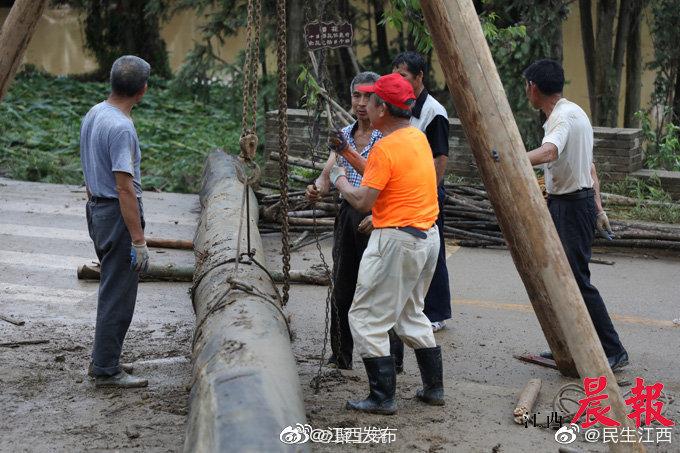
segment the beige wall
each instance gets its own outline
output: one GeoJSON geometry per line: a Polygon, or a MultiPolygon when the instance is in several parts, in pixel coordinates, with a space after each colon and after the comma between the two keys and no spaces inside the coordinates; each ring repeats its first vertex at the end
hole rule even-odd
{"type": "MultiPolygon", "coordinates": [[[[568,82],[565,88],[564,96],[582,106],[586,112],[590,114],[588,107],[589,103],[583,49],[582,45],[578,2],[571,2],[570,7],[570,13],[563,26],[564,60],[565,76],[568,82]]],[[[645,65],[653,59],[653,46],[648,26],[649,12],[645,12],[642,19],[641,30],[641,47],[643,70],[641,96],[641,107],[646,109],[649,105],[655,76],[653,71],[645,70],[645,65]]],[[[624,66],[619,104],[619,127],[623,125],[623,119],[625,92],[625,66],[624,66]]],[[[593,11],[593,19],[595,20],[595,11],[593,11]]]]}
{"type": "MultiPolygon", "coordinates": [[[[83,35],[81,23],[77,14],[68,8],[48,10],[40,20],[24,60],[54,74],[70,74],[87,72],[96,68],[95,62],[83,49],[83,35]]],[[[569,16],[563,25],[564,47],[564,65],[568,83],[565,89],[565,95],[588,111],[588,96],[580,29],[578,2],[571,2],[569,16]]],[[[189,11],[185,11],[174,16],[162,29],[162,35],[167,44],[171,68],[175,70],[181,65],[187,52],[192,49],[196,40],[200,39],[198,28],[201,19],[189,11]]],[[[244,48],[246,38],[242,35],[229,38],[220,51],[220,56],[227,61],[233,61],[238,51],[244,48]]],[[[642,23],[642,45],[643,65],[653,59],[653,49],[647,22],[648,16],[644,15],[642,23]]],[[[648,106],[653,87],[654,73],[650,71],[645,71],[642,80],[641,103],[643,107],[648,106]]],[[[436,78],[440,83],[444,80],[435,56],[433,63],[436,78]]],[[[620,121],[622,122],[625,76],[624,72],[620,103],[620,121]]],[[[269,67],[274,68],[275,57],[272,50],[268,56],[269,67]]],[[[8,14],[8,8],[0,8],[0,23],[8,14]]],[[[359,48],[357,52],[358,57],[363,58],[369,50],[359,48]]],[[[395,35],[390,32],[390,39],[395,35]]]]}

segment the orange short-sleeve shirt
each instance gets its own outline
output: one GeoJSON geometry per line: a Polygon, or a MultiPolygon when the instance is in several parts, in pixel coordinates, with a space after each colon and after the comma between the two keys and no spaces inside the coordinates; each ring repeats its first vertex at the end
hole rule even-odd
{"type": "Polygon", "coordinates": [[[368,159],[361,185],[381,191],[372,209],[373,223],[376,228],[410,226],[425,230],[431,228],[439,214],[436,183],[436,174],[431,150],[426,137],[419,129],[410,126],[391,133],[374,144],[368,159]]]}

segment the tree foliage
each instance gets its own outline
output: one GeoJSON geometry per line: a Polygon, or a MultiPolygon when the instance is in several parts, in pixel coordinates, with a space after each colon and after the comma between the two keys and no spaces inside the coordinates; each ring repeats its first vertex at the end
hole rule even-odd
{"type": "Polygon", "coordinates": [[[133,54],[145,59],[150,64],[155,75],[165,78],[172,76],[165,44],[160,35],[160,25],[162,17],[168,9],[168,0],[72,0],[68,3],[84,12],[84,31],[86,48],[94,55],[99,67],[95,75],[100,79],[106,78],[113,62],[121,55],[133,54]]]}
{"type": "Polygon", "coordinates": [[[654,47],[654,60],[649,64],[649,68],[657,71],[652,99],[653,106],[670,107],[664,116],[665,121],[680,125],[680,44],[680,6],[677,0],[652,0],[652,13],[651,30],[654,47]]]}
{"type": "Polygon", "coordinates": [[[649,69],[656,71],[656,75],[651,100],[651,108],[645,112],[640,111],[636,115],[640,122],[647,141],[647,155],[646,164],[651,168],[657,168],[669,170],[680,171],[680,47],[678,43],[680,39],[680,10],[676,0],[651,0],[651,10],[650,27],[654,48],[654,60],[647,65],[649,69]]]}
{"type": "MultiPolygon", "coordinates": [[[[528,148],[540,144],[539,116],[529,105],[526,99],[522,71],[533,61],[540,58],[562,59],[561,24],[568,14],[567,0],[545,0],[538,2],[527,0],[518,0],[511,2],[499,0],[483,0],[475,3],[484,34],[487,40],[521,133],[528,148]]],[[[410,37],[414,49],[429,55],[432,50],[432,41],[422,16],[419,2],[412,0],[391,0],[385,21],[397,29],[405,29],[405,35],[410,37]]]]}

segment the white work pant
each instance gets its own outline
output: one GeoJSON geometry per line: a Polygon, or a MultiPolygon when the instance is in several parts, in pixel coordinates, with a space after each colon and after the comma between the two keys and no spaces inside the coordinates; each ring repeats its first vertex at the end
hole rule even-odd
{"type": "Polygon", "coordinates": [[[355,294],[349,313],[349,322],[356,349],[362,358],[390,356],[390,349],[388,331],[393,328],[398,336],[409,346],[415,349],[435,347],[436,345],[430,321],[423,312],[424,300],[435,270],[440,245],[438,231],[436,225],[426,232],[428,238],[422,239],[416,238],[408,233],[392,228],[377,229],[373,231],[361,260],[355,294]]]}

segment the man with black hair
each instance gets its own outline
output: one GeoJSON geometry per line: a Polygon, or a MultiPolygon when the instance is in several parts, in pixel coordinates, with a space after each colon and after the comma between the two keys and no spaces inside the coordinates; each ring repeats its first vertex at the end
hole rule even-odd
{"type": "MultiPolygon", "coordinates": [[[[540,60],[535,62],[524,71],[526,95],[531,105],[544,113],[547,119],[543,126],[545,134],[540,147],[527,153],[531,164],[535,166],[542,165],[548,194],[548,207],[575,278],[612,370],[628,365],[628,355],[621,342],[598,290],[591,284],[589,264],[595,231],[604,237],[611,239],[611,228],[601,202],[598,179],[593,159],[593,130],[587,115],[579,106],[563,97],[564,73],[560,63],[550,60],[540,60]]],[[[552,358],[551,352],[544,352],[543,357],[552,358]]]]}
{"type": "Polygon", "coordinates": [[[148,269],[149,255],[145,239],[140,168],[141,154],[138,137],[131,116],[131,110],[145,95],[151,66],[139,57],[129,55],[118,58],[113,64],[110,72],[111,92],[107,100],[92,107],[82,121],[80,139],[80,154],[88,198],[86,211],[89,233],[101,264],[101,276],[99,288],[94,343],[88,374],[95,378],[96,387],[145,387],[148,381],[130,375],[131,368],[119,363],[123,342],[133,316],[140,272],[148,269]]]}
{"type": "Polygon", "coordinates": [[[425,299],[425,313],[430,321],[434,332],[445,327],[445,321],[451,317],[451,299],[444,238],[444,206],[446,195],[443,183],[447,164],[449,148],[449,122],[446,110],[426,89],[423,81],[426,70],[426,62],[421,54],[411,51],[406,51],[396,56],[392,64],[392,72],[401,74],[412,86],[417,100],[411,110],[411,118],[410,123],[425,133],[432,152],[436,173],[438,193],[439,215],[436,222],[439,230],[440,240],[440,248],[435,273],[425,299]]]}

